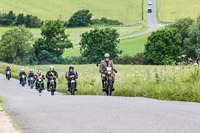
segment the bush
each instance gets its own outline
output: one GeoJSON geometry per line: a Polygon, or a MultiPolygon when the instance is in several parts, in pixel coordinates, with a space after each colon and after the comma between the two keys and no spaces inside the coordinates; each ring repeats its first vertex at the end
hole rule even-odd
{"type": "Polygon", "coordinates": [[[89,10],[80,10],[76,12],[75,12],[71,18],[69,19],[68,26],[71,27],[75,27],[88,26],[91,22],[92,15],[89,10]]]}
{"type": "Polygon", "coordinates": [[[102,19],[93,19],[91,23],[93,25],[123,25],[123,23],[117,20],[113,20],[105,18],[100,18],[102,19]]]}
{"type": "Polygon", "coordinates": [[[115,63],[118,64],[124,64],[139,65],[146,65],[147,63],[146,59],[145,58],[143,53],[138,53],[134,56],[131,56],[127,55],[120,57],[114,60],[115,63]]]}

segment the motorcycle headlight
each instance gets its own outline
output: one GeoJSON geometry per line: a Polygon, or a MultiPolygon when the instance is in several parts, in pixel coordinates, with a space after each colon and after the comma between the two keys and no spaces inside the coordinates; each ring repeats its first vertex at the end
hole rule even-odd
{"type": "Polygon", "coordinates": [[[108,71],[108,74],[111,74],[111,71],[108,71]]]}

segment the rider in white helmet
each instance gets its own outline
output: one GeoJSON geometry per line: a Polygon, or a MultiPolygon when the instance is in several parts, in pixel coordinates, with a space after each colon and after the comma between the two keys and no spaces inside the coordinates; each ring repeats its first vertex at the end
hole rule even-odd
{"type": "Polygon", "coordinates": [[[25,82],[26,80],[27,75],[24,70],[25,69],[21,69],[19,76],[20,80],[20,83],[21,85],[22,77],[20,76],[25,75],[25,82]]]}

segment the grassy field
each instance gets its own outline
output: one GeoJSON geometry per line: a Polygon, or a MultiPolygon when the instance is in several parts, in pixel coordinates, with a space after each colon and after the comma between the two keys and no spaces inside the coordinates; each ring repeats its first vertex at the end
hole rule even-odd
{"type": "Polygon", "coordinates": [[[200,1],[198,0],[156,0],[158,1],[158,5],[159,11],[158,9],[160,21],[167,21],[172,22],[176,20],[176,19],[188,17],[195,18],[200,14],[200,7],[199,9],[200,1]]]}
{"type": "Polygon", "coordinates": [[[75,12],[82,9],[89,9],[93,14],[93,19],[104,17],[118,20],[126,24],[131,25],[138,23],[141,23],[142,17],[142,0],[89,0],[38,0],[10,0],[12,1],[4,0],[0,0],[0,13],[5,12],[9,12],[7,11],[12,10],[17,13],[21,13],[22,12],[26,14],[30,14],[38,16],[42,19],[45,20],[49,19],[53,19],[53,20],[61,18],[63,20],[68,20],[72,15],[75,12]]]}
{"type": "MultiPolygon", "coordinates": [[[[200,68],[191,65],[187,66],[151,66],[145,65],[147,66],[127,65],[116,65],[118,72],[116,75],[116,79],[115,86],[116,89],[113,95],[118,96],[144,97],[154,98],[158,99],[169,100],[187,101],[196,102],[200,102],[200,84],[199,80],[200,72],[200,68]]],[[[78,86],[78,90],[77,95],[105,95],[101,90],[101,86],[100,73],[98,72],[98,68],[94,63],[89,65],[76,65],[75,68],[79,73],[78,86]]],[[[68,94],[67,89],[67,83],[64,76],[65,73],[68,69],[68,65],[54,65],[55,69],[58,73],[59,77],[57,81],[58,85],[57,89],[61,92],[68,94]]],[[[43,65],[41,66],[28,66],[24,67],[27,72],[31,68],[36,72],[37,69],[39,69],[45,74],[49,69],[49,65],[43,65]]],[[[19,70],[23,67],[22,66],[10,65],[13,70],[12,76],[18,77],[19,70]]],[[[5,63],[0,63],[0,72],[2,73],[5,68],[7,64],[5,63]]]]}
{"type": "MultiPolygon", "coordinates": [[[[80,41],[80,35],[85,32],[93,29],[95,28],[89,27],[85,27],[83,28],[66,28],[65,32],[70,35],[69,38],[72,42],[74,45],[74,46],[78,44],[80,41]]],[[[137,25],[139,26],[127,27],[113,27],[113,28],[117,29],[118,33],[120,33],[120,37],[122,37],[134,34],[147,30],[150,27],[143,25],[137,25]]],[[[31,29],[33,28],[29,29],[33,34],[35,38],[36,38],[40,37],[40,33],[41,33],[40,29],[31,29]]],[[[11,28],[5,27],[0,27],[0,36],[6,32],[6,31],[10,29],[11,28]]]]}
{"type": "MultiPolygon", "coordinates": [[[[130,39],[122,40],[121,39],[119,46],[118,44],[119,49],[124,51],[122,55],[127,55],[134,56],[136,54],[144,51],[144,44],[146,43],[147,39],[150,34],[146,34],[146,35],[135,37],[130,39]]],[[[75,49],[70,49],[65,51],[63,55],[63,57],[78,56],[80,56],[80,48],[73,48],[75,49]]]]}

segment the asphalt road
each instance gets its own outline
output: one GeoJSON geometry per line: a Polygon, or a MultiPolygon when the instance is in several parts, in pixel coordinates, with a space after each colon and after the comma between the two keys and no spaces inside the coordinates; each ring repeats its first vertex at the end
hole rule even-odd
{"type": "Polygon", "coordinates": [[[152,3],[152,5],[147,5],[147,9],[148,8],[152,8],[152,13],[147,13],[148,23],[148,24],[150,28],[147,30],[143,32],[136,34],[120,38],[121,40],[131,38],[138,36],[144,35],[145,34],[150,33],[158,29],[163,26],[164,26],[163,24],[159,24],[157,20],[156,7],[156,0],[152,0],[147,0],[147,4],[149,3],[149,1],[153,2],[152,3]]]}
{"type": "Polygon", "coordinates": [[[36,90],[32,90],[28,87],[24,87],[20,86],[18,81],[14,79],[10,81],[6,80],[4,75],[0,75],[0,94],[4,96],[7,100],[2,104],[8,112],[16,121],[21,128],[29,133],[139,133],[199,133],[200,129],[200,104],[198,103],[163,101],[151,99],[143,98],[116,97],[96,96],[74,96],[64,95],[60,93],[56,93],[55,96],[51,96],[46,90],[40,95],[36,90]]]}

